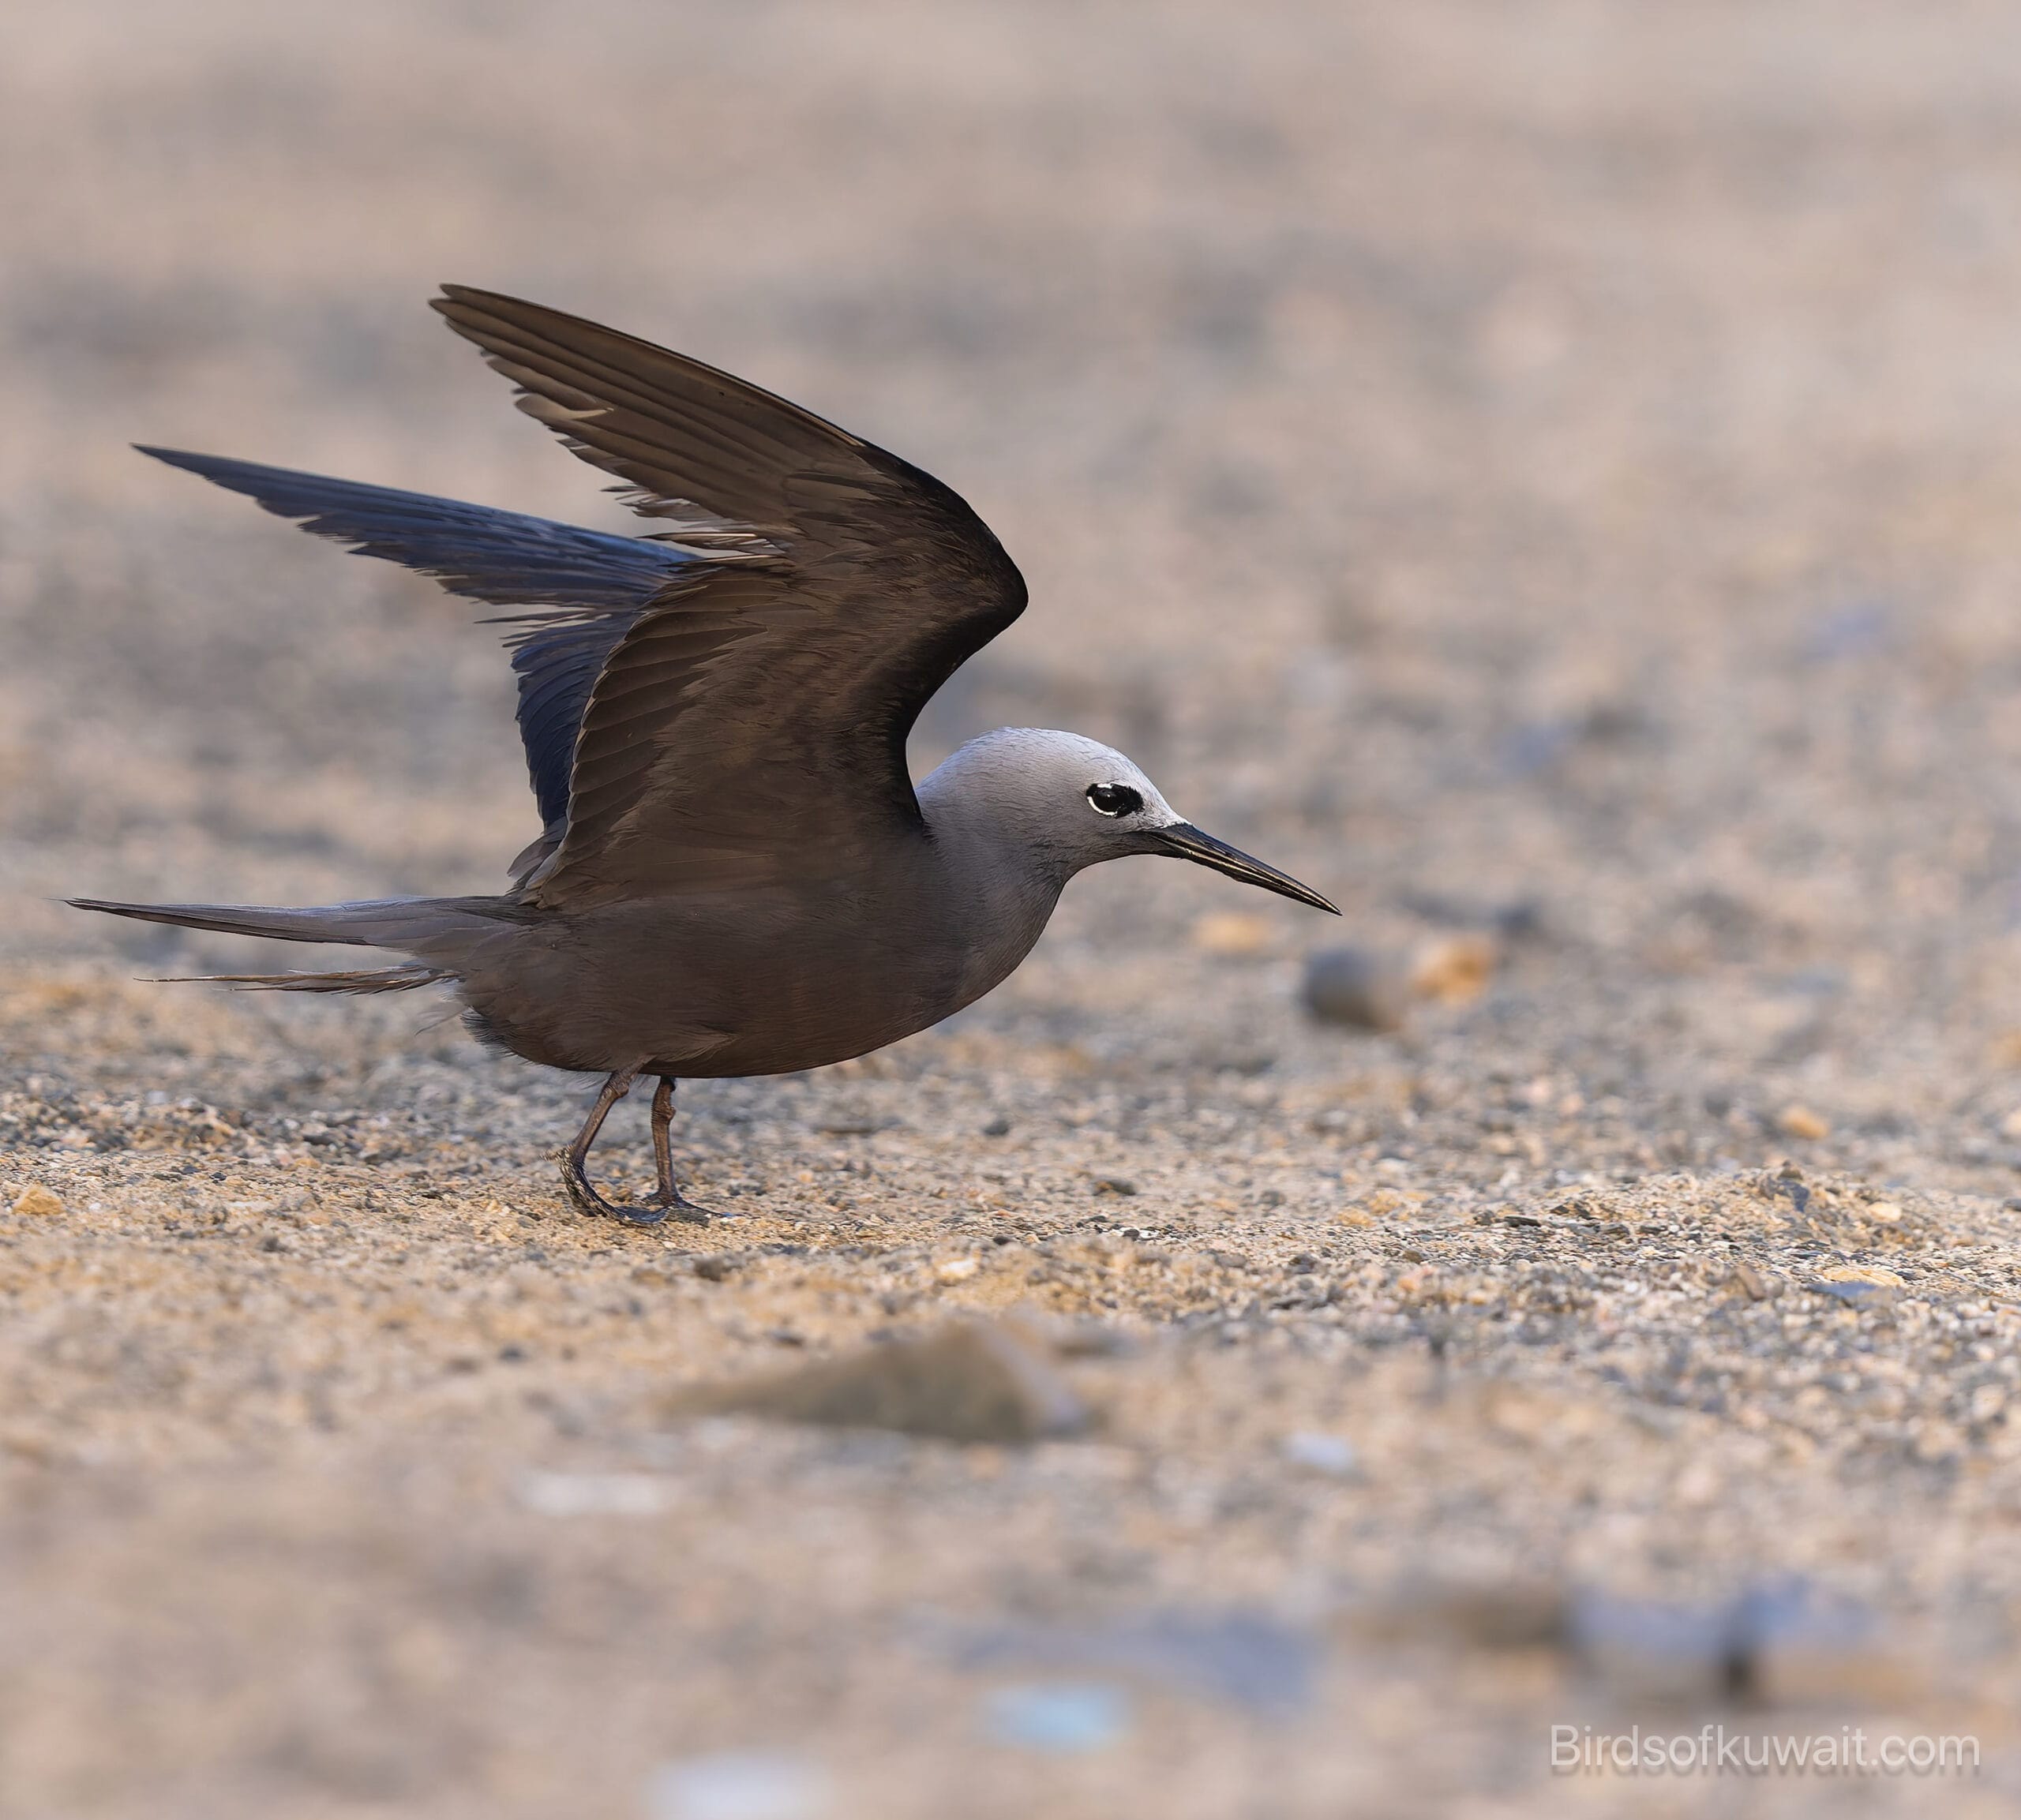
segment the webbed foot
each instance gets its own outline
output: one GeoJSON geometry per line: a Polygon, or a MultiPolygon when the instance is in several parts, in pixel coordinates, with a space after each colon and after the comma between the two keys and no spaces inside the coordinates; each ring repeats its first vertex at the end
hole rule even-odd
{"type": "Polygon", "coordinates": [[[608,1218],[634,1226],[652,1227],[671,1219],[686,1223],[707,1224],[722,1216],[688,1201],[676,1190],[645,1204],[613,1202],[602,1195],[589,1181],[581,1165],[570,1152],[564,1152],[561,1155],[563,1182],[569,1200],[578,1212],[587,1217],[608,1218]]]}

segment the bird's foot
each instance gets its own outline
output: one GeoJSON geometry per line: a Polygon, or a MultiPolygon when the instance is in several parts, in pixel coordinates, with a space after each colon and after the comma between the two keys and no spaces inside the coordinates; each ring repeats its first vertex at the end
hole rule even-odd
{"type": "Polygon", "coordinates": [[[702,1225],[717,1223],[737,1219],[737,1215],[711,1209],[686,1200],[676,1189],[668,1196],[655,1196],[654,1208],[660,1218],[702,1225]]]}
{"type": "Polygon", "coordinates": [[[561,1159],[564,1185],[572,1205],[585,1217],[606,1218],[639,1227],[653,1227],[671,1219],[688,1223],[708,1224],[722,1216],[685,1200],[676,1189],[669,1195],[659,1195],[650,1204],[622,1204],[609,1201],[591,1184],[579,1163],[564,1152],[561,1159]]]}

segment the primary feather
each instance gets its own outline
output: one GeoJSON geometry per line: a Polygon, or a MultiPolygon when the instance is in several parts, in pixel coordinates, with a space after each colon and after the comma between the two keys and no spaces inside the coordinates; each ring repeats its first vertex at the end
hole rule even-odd
{"type": "Polygon", "coordinates": [[[708,559],[692,550],[666,541],[595,531],[537,516],[225,458],[139,445],[140,451],[242,495],[309,531],[347,545],[353,553],[388,560],[435,579],[452,593],[491,605],[535,609],[501,617],[518,681],[517,720],[544,833],[534,850],[557,844],[565,826],[576,740],[597,675],[634,618],[660,593],[708,559]]]}

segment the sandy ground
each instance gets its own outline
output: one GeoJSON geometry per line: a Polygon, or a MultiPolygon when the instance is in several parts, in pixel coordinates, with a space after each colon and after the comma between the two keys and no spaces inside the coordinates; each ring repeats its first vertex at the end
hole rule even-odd
{"type": "MultiPolygon", "coordinates": [[[[44,7],[0,33],[0,1809],[25,1816],[928,1817],[2007,1812],[2021,1792],[2021,26],[2000,6],[1770,3],[1138,6],[238,5],[44,7]],[[817,1076],[692,1088],[678,1134],[716,1228],[639,1234],[573,1218],[550,1162],[588,1089],[478,1050],[437,1002],[306,1003],[144,983],[144,976],[302,958],[87,919],[61,893],[280,902],[493,887],[532,829],[498,650],[459,605],[127,453],[156,440],[615,524],[620,515],[421,305],[442,278],[522,290],[745,371],[943,474],[995,524],[1033,582],[1034,609],[936,704],[917,759],[1003,721],[1070,725],[1127,746],[1190,817],[1333,894],[1344,927],[1190,870],[1131,862],[1081,879],[1027,966],[950,1026],[817,1076]],[[965,1316],[996,1318],[1089,1423],[1033,1444],[962,1443],[696,1411],[695,1392],[898,1347],[965,1316]],[[1976,1777],[1553,1776],[1550,1728],[1695,1736],[1708,1722],[1749,1734],[1973,1735],[1976,1777]],[[1355,1030],[1300,1010],[1307,957],[1343,942],[1422,977],[1402,1029],[1355,1030]]],[[[606,1154],[636,1180],[651,1168],[638,1109],[606,1154]]]]}

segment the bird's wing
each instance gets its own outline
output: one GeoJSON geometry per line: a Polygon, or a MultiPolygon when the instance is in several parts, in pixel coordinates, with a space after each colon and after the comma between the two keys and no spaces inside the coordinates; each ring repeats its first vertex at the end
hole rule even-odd
{"type": "MultiPolygon", "coordinates": [[[[669,542],[591,530],[531,515],[219,457],[144,446],[140,451],[251,498],[266,510],[368,556],[389,560],[434,578],[452,593],[496,605],[528,609],[501,616],[519,683],[517,718],[545,833],[515,866],[523,875],[558,847],[567,814],[569,779],[578,733],[596,676],[637,615],[670,586],[717,557],[669,542]]],[[[741,543],[742,527],[718,523],[706,528],[719,538],[741,543]]]]}
{"type": "Polygon", "coordinates": [[[668,526],[659,535],[703,560],[669,582],[618,638],[597,677],[576,744],[567,827],[559,848],[531,880],[534,898],[557,908],[632,897],[832,876],[877,839],[919,826],[904,741],[921,708],[958,665],[1014,620],[1025,602],[1022,579],[990,531],[958,496],[928,475],[791,404],[704,365],[572,316],[486,292],[449,286],[434,306],[521,390],[521,407],[561,433],[577,455],[620,477],[635,508],[668,526]]]}

